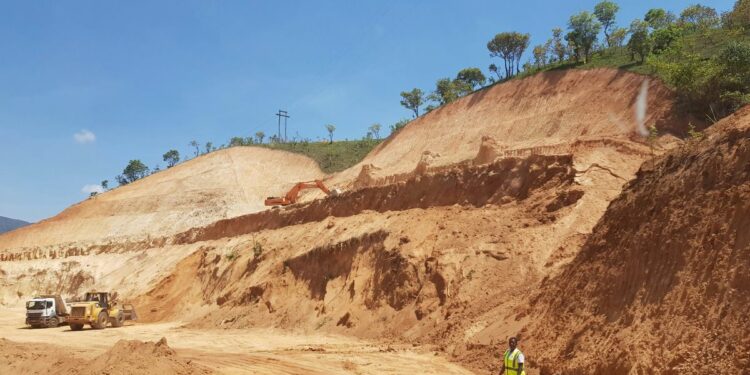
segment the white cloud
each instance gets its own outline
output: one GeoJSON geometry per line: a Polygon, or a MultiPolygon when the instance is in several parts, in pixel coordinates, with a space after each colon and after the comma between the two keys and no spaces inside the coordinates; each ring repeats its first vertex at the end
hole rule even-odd
{"type": "Polygon", "coordinates": [[[98,193],[97,194],[105,192],[101,185],[93,184],[85,184],[81,190],[83,193],[90,194],[94,192],[98,193]]]}
{"type": "Polygon", "coordinates": [[[79,132],[75,133],[74,136],[73,136],[76,142],[81,144],[90,143],[94,142],[96,139],[96,137],[94,133],[88,130],[83,129],[79,132]]]}

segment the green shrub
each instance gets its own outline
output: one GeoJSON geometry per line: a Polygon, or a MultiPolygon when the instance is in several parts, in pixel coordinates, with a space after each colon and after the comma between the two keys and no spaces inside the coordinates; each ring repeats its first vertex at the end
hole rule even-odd
{"type": "Polygon", "coordinates": [[[255,241],[253,245],[253,252],[254,258],[257,258],[261,256],[263,252],[263,248],[261,244],[259,242],[255,241]]]}

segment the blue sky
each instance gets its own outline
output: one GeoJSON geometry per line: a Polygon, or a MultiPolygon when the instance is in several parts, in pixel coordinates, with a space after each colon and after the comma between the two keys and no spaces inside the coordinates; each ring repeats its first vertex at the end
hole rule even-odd
{"type": "MultiPolygon", "coordinates": [[[[530,32],[533,45],[545,42],[554,26],[565,27],[570,14],[591,9],[597,1],[320,1],[265,2],[205,1],[0,1],[0,200],[0,215],[32,221],[43,219],[86,197],[83,187],[106,179],[113,181],[130,159],[140,159],[150,166],[163,163],[160,156],[171,147],[189,155],[191,140],[219,145],[235,135],[249,136],[260,129],[269,135],[275,132],[277,109],[289,110],[289,134],[314,139],[327,135],[322,125],[330,122],[338,127],[334,138],[361,138],[370,124],[378,122],[385,127],[410,114],[399,105],[399,91],[419,87],[429,92],[438,78],[452,76],[463,67],[476,66],[486,70],[491,61],[485,43],[498,31],[530,32]]],[[[625,26],[654,6],[654,1],[620,1],[619,24],[625,26]]],[[[660,0],[657,5],[677,13],[694,1],[660,0]]],[[[734,0],[719,0],[702,3],[724,11],[730,9],[734,0]]]]}

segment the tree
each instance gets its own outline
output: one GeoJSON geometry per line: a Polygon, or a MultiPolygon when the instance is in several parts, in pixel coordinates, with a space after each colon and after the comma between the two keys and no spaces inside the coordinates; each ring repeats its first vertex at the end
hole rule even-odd
{"type": "Polygon", "coordinates": [[[568,50],[567,54],[573,56],[576,63],[579,63],[581,55],[580,46],[576,44],[575,36],[573,32],[569,32],[565,35],[565,39],[567,43],[566,49],[568,50]]]}
{"type": "Polygon", "coordinates": [[[104,180],[101,182],[101,186],[103,190],[107,190],[108,188],[108,182],[110,181],[106,180],[104,180]]]}
{"type": "Polygon", "coordinates": [[[553,36],[551,46],[553,53],[557,59],[558,62],[564,62],[567,49],[563,42],[562,33],[563,30],[560,28],[555,28],[552,30],[553,36]]]}
{"type": "Polygon", "coordinates": [[[498,80],[502,79],[501,78],[498,72],[497,66],[494,64],[490,64],[488,68],[490,72],[494,73],[496,75],[498,80]]]}
{"type": "Polygon", "coordinates": [[[540,68],[546,65],[547,61],[547,48],[543,45],[538,45],[534,47],[532,51],[534,59],[534,65],[539,68],[540,68]]]}
{"type": "Polygon", "coordinates": [[[732,11],[726,13],[725,18],[725,26],[731,28],[750,29],[750,0],[737,0],[732,10],[732,11]]]}
{"type": "Polygon", "coordinates": [[[189,146],[194,147],[195,147],[195,155],[196,157],[200,154],[199,145],[197,141],[194,140],[189,143],[189,146]]]}
{"type": "Polygon", "coordinates": [[[721,63],[720,72],[720,102],[723,108],[727,112],[733,112],[746,104],[750,103],[750,43],[742,43],[734,41],[726,46],[719,54],[718,59],[721,63]]]}
{"type": "Polygon", "coordinates": [[[661,8],[652,8],[645,14],[644,19],[652,29],[656,30],[668,27],[670,25],[675,22],[675,15],[672,13],[661,8]]]}
{"type": "Polygon", "coordinates": [[[627,36],[628,32],[628,28],[615,28],[612,32],[609,38],[609,43],[610,47],[614,46],[615,47],[622,47],[627,36]]]}
{"type": "Polygon", "coordinates": [[[371,134],[377,139],[380,139],[379,132],[381,128],[381,125],[378,123],[373,123],[368,129],[371,134]]]}
{"type": "Polygon", "coordinates": [[[715,9],[710,7],[697,4],[695,4],[684,9],[680,14],[679,23],[683,26],[690,28],[706,29],[716,27],[720,25],[720,19],[715,9]]]}
{"type": "Polygon", "coordinates": [[[167,152],[163,155],[163,161],[167,163],[167,167],[170,168],[177,164],[179,162],[180,158],[179,152],[176,150],[172,149],[167,152]]]}
{"type": "Polygon", "coordinates": [[[479,68],[471,67],[460,70],[456,77],[456,80],[468,86],[472,92],[475,89],[484,85],[486,81],[486,78],[479,68]]]}
{"type": "Polygon", "coordinates": [[[499,57],[503,59],[504,65],[504,77],[508,78],[512,76],[512,63],[515,59],[513,55],[514,51],[513,44],[513,33],[508,32],[504,32],[496,35],[493,39],[488,42],[487,47],[490,52],[490,57],[499,57]]]}
{"type": "Polygon", "coordinates": [[[419,117],[419,109],[424,103],[424,93],[419,88],[414,88],[413,90],[401,92],[400,94],[402,98],[400,104],[406,108],[414,112],[414,116],[415,118],[419,117]]]}
{"type": "Polygon", "coordinates": [[[142,178],[148,175],[149,168],[139,160],[130,160],[128,164],[123,171],[123,174],[121,175],[126,183],[130,183],[142,178]]]}
{"type": "Polygon", "coordinates": [[[451,102],[455,100],[459,97],[459,94],[456,86],[452,80],[448,78],[441,78],[436,83],[436,87],[435,91],[431,93],[428,97],[430,100],[435,102],[439,105],[443,105],[451,102]]]}
{"type": "Polygon", "coordinates": [[[586,11],[581,12],[581,13],[571,16],[569,23],[569,28],[571,31],[568,35],[568,39],[573,43],[577,50],[577,54],[582,55],[585,64],[588,61],[592,48],[597,39],[597,35],[601,29],[601,24],[595,20],[594,16],[586,11]]]}
{"type": "Polygon", "coordinates": [[[329,140],[331,144],[332,142],[333,134],[336,129],[336,128],[334,125],[330,124],[326,124],[325,127],[327,131],[329,134],[329,140]]]}
{"type": "Polygon", "coordinates": [[[209,153],[215,150],[215,148],[213,146],[212,141],[211,143],[210,141],[205,144],[205,153],[209,153]]]}
{"type": "Polygon", "coordinates": [[[257,131],[255,134],[256,139],[259,144],[262,144],[263,142],[264,136],[265,138],[265,133],[262,131],[257,131]]]}
{"type": "Polygon", "coordinates": [[[676,40],[682,35],[682,29],[675,25],[671,25],[666,27],[654,30],[651,35],[650,39],[651,43],[651,50],[654,54],[658,54],[664,51],[676,40]]]}
{"type": "Polygon", "coordinates": [[[605,0],[595,5],[594,14],[600,23],[602,24],[606,42],[609,48],[611,47],[610,40],[610,28],[614,26],[615,18],[616,14],[619,10],[619,6],[614,2],[605,0]]]}
{"type": "Polygon", "coordinates": [[[530,34],[518,34],[517,32],[516,38],[516,42],[515,46],[516,50],[515,52],[516,64],[516,73],[520,73],[520,61],[522,56],[524,52],[528,47],[530,40],[530,34]]]}
{"type": "Polygon", "coordinates": [[[648,24],[644,21],[637,19],[631,23],[630,30],[631,36],[627,45],[631,55],[631,59],[634,59],[634,55],[638,55],[641,62],[643,62],[651,49],[651,42],[648,33],[648,24]]]}
{"type": "Polygon", "coordinates": [[[229,147],[241,146],[245,145],[245,140],[241,137],[232,137],[229,142],[229,147]]]}
{"type": "Polygon", "coordinates": [[[523,34],[516,32],[504,32],[498,34],[491,40],[487,43],[487,47],[490,52],[490,57],[498,57],[503,58],[505,70],[505,78],[510,78],[516,73],[520,71],[520,60],[523,53],[528,46],[530,38],[530,34],[523,34]]]}
{"type": "Polygon", "coordinates": [[[395,134],[408,124],[410,120],[406,119],[403,119],[399,121],[391,125],[390,124],[390,128],[391,134],[395,134]]]}

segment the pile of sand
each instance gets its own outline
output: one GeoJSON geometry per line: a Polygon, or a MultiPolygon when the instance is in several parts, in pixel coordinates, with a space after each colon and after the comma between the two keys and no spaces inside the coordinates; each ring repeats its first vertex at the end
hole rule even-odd
{"type": "Polygon", "coordinates": [[[167,339],[163,338],[157,342],[143,342],[136,340],[120,340],[108,351],[96,357],[87,364],[87,373],[94,374],[124,375],[139,374],[177,374],[181,375],[196,374],[208,374],[210,371],[178,356],[167,344],[167,339]]]}
{"type": "Polygon", "coordinates": [[[529,343],[535,361],[542,369],[542,374],[596,374],[662,373],[667,374],[746,373],[750,367],[750,331],[748,307],[750,303],[750,106],[708,129],[706,139],[691,141],[656,161],[645,163],[638,176],[611,205],[576,258],[561,275],[542,283],[540,296],[530,303],[534,308],[529,343]]]}
{"type": "Polygon", "coordinates": [[[21,344],[0,338],[0,374],[51,374],[91,375],[176,374],[182,375],[205,374],[210,374],[210,371],[178,356],[168,345],[164,338],[157,342],[145,342],[134,340],[120,340],[113,347],[102,354],[90,360],[79,358],[71,350],[59,346],[44,344],[21,344]]]}
{"type": "Polygon", "coordinates": [[[0,374],[48,374],[52,373],[79,374],[85,364],[85,360],[72,356],[62,348],[50,345],[37,343],[27,344],[23,344],[10,341],[0,337],[0,374]]]}

